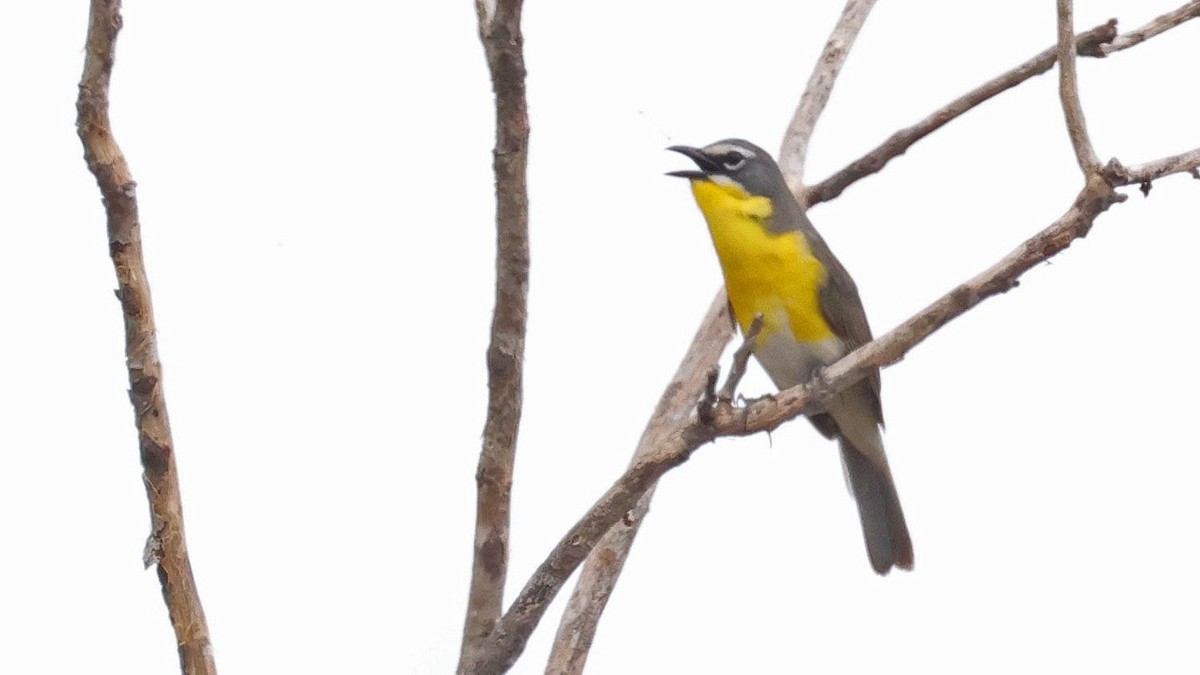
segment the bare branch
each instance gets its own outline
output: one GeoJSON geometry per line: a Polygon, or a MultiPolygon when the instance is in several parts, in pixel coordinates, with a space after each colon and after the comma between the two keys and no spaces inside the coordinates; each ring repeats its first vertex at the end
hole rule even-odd
{"type": "Polygon", "coordinates": [[[681,426],[672,426],[656,449],[645,458],[637,460],[626,472],[566,534],[530,578],[510,608],[498,623],[492,635],[477,653],[478,659],[465,670],[474,675],[499,675],[509,669],[522,652],[530,635],[565,582],[608,530],[628,515],[666,471],[683,463],[698,446],[712,438],[711,434],[692,423],[681,426]]]}
{"type": "MultiPolygon", "coordinates": [[[[882,144],[819,183],[806,188],[805,195],[809,206],[837,198],[850,185],[865,177],[880,172],[889,161],[905,152],[917,142],[974,107],[1005,91],[1049,70],[1057,62],[1057,45],[1048,48],[1027,61],[944,106],[913,126],[897,131],[882,144]]],[[[1087,57],[1101,57],[1127,49],[1200,15],[1200,0],[1195,0],[1174,11],[1157,18],[1146,25],[1117,36],[1115,19],[1075,36],[1075,54],[1087,57]]]]}
{"type": "MultiPolygon", "coordinates": [[[[562,620],[546,673],[574,674],[582,672],[597,624],[630,550],[642,518],[648,510],[653,489],[640,498],[630,517],[635,526],[616,528],[606,536],[605,543],[590,556],[562,620]]],[[[828,102],[836,78],[875,0],[849,0],[814,69],[784,139],[779,157],[781,168],[795,194],[799,195],[808,143],[818,118],[828,102]]],[[[673,400],[672,409],[664,414],[662,403],[645,431],[634,456],[635,464],[660,443],[656,440],[672,429],[666,423],[671,420],[678,421],[690,412],[707,382],[707,366],[693,372],[686,391],[676,388],[685,367],[704,345],[698,342],[714,325],[711,311],[691,347],[680,371],[664,393],[662,401],[673,400]]],[[[732,331],[732,325],[725,325],[720,343],[709,363],[714,363],[732,331]]],[[[722,305],[726,302],[724,293],[720,293],[714,303],[722,305]]],[[[514,648],[523,649],[523,638],[514,648]]]]}
{"type": "Polygon", "coordinates": [[[1200,0],[1194,0],[1177,9],[1160,16],[1140,28],[1124,33],[1109,43],[1100,46],[1101,54],[1106,55],[1120,51],[1136,45],[1193,18],[1200,16],[1200,0]]]}
{"type": "Polygon", "coordinates": [[[1187,152],[1130,167],[1123,166],[1117,159],[1113,159],[1105,166],[1104,173],[1112,185],[1128,185],[1139,184],[1146,185],[1156,179],[1175,173],[1190,173],[1193,177],[1200,178],[1197,171],[1200,166],[1200,147],[1187,152]]]}
{"type": "Polygon", "coordinates": [[[495,303],[487,357],[489,402],[476,478],[478,491],[473,568],[459,665],[469,662],[472,650],[490,633],[501,612],[508,561],[512,475],[522,407],[523,360],[526,330],[529,262],[528,203],[526,175],[529,126],[525,92],[525,70],[520,23],[522,0],[476,0],[480,39],[484,46],[496,101],[496,142],[492,159],[496,182],[496,274],[495,303]]]}
{"type": "Polygon", "coordinates": [[[848,0],[840,18],[829,38],[815,66],[796,110],[784,136],[778,158],[778,163],[792,191],[804,206],[803,180],[808,147],[815,126],[829,99],[837,77],[856,38],[874,5],[876,0],[848,0]]]}
{"type": "MultiPolygon", "coordinates": [[[[881,171],[888,162],[905,152],[917,142],[961,115],[995,96],[1051,69],[1057,60],[1057,47],[1049,47],[1023,63],[945,105],[914,125],[896,132],[881,145],[821,182],[805,189],[808,205],[833,200],[850,185],[865,177],[881,171]]],[[[1075,49],[1077,54],[1087,56],[1101,56],[1099,49],[1116,37],[1116,19],[1075,36],[1075,49]]]]}
{"type": "MultiPolygon", "coordinates": [[[[627,519],[632,525],[614,527],[588,558],[561,622],[546,670],[547,675],[575,675],[582,672],[598,622],[630,550],[653,494],[652,488],[638,503],[627,519]]],[[[879,171],[892,158],[906,151],[908,147],[968,110],[998,94],[1050,69],[1057,60],[1056,46],[1051,46],[1020,65],[946,105],[913,127],[899,131],[878,148],[806,192],[810,204],[831,200],[858,179],[879,171]]],[[[828,98],[841,61],[827,62],[823,59],[815,69],[808,85],[823,88],[823,95],[805,93],[791,126],[798,136],[792,153],[799,157],[801,170],[809,137],[828,98]]],[[[1117,37],[1115,19],[1076,36],[1075,46],[1077,54],[1098,57],[1101,46],[1117,37]]],[[[662,415],[656,414],[643,436],[634,461],[644,458],[654,445],[648,443],[652,429],[661,423],[662,415]]],[[[849,5],[840,24],[834,29],[834,37],[845,29],[845,24],[857,22],[856,33],[866,16],[865,11],[852,12],[849,5]]],[[[696,398],[682,400],[672,416],[679,419],[696,398]]],[[[824,56],[836,55],[837,39],[831,37],[824,56]]],[[[667,388],[664,397],[672,393],[678,385],[678,375],[667,388]]],[[[697,399],[703,389],[701,372],[697,371],[697,399]]],[[[710,316],[701,327],[701,333],[712,327],[710,316]]],[[[695,353],[698,344],[694,342],[688,354],[695,353]]],[[[722,293],[715,302],[726,302],[722,293]]],[[[793,184],[799,184],[798,176],[793,175],[793,184]]]]}
{"type": "Polygon", "coordinates": [[[1057,0],[1057,18],[1058,40],[1057,51],[1059,63],[1059,92],[1069,134],[1079,166],[1086,175],[1094,175],[1100,171],[1100,163],[1089,137],[1083,112],[1079,98],[1074,43],[1072,0],[1057,0]]]}
{"type": "Polygon", "coordinates": [[[955,288],[897,327],[856,350],[823,371],[815,382],[788,389],[776,395],[758,400],[742,408],[727,405],[719,406],[713,418],[715,436],[743,435],[772,430],[801,413],[819,412],[830,397],[868,374],[871,369],[886,367],[902,359],[906,353],[934,332],[988,298],[1016,287],[1020,276],[1030,269],[1063,251],[1076,239],[1086,236],[1096,218],[1113,204],[1125,200],[1102,177],[1092,176],[1066,213],[1040,232],[1023,243],[991,267],[955,288]]]}
{"type": "Polygon", "coordinates": [[[147,566],[155,564],[177,642],[182,672],[188,675],[207,675],[216,673],[208,628],[190,563],[185,538],[180,489],[158,355],[150,289],[144,264],[135,182],[112,132],[109,114],[109,87],[115,56],[115,43],[123,22],[119,0],[92,0],[82,76],[77,103],[77,125],[88,167],[97,180],[106,211],[109,249],[118,280],[117,294],[124,317],[126,358],[145,485],[150,508],[151,530],[143,557],[147,566]]]}
{"type": "MultiPolygon", "coordinates": [[[[619,523],[609,529],[587,558],[561,621],[546,669],[547,675],[577,675],[582,673],[600,619],[642,523],[648,512],[655,485],[651,486],[619,523]]],[[[676,373],[664,391],[638,444],[632,461],[634,465],[654,452],[669,434],[677,429],[688,419],[705,385],[707,371],[717,360],[734,331],[726,297],[722,290],[715,298],[676,373]]]]}
{"type": "MultiPolygon", "coordinates": [[[[643,480],[649,486],[630,511],[621,516],[624,524],[613,527],[590,555],[563,619],[546,672],[561,675],[581,673],[599,619],[646,512],[657,476],[685,460],[670,453],[690,454],[694,449],[677,444],[695,430],[657,426],[664,417],[662,403],[644,435],[631,469],[560,544],[530,581],[495,631],[496,647],[477,663],[482,672],[502,672],[515,661],[545,607],[559,590],[558,574],[564,579],[574,570],[573,553],[565,548],[586,546],[594,524],[586,521],[607,509],[621,510],[612,500],[643,480]],[[662,440],[652,444],[648,442],[653,429],[662,440]]],[[[877,150],[809,191],[813,203],[834,198],[851,183],[882,168],[886,162],[950,120],[995,95],[1051,68],[1057,59],[1056,47],[1049,48],[1022,65],[956,100],[912,128],[897,133],[877,150]]],[[[872,4],[850,2],[810,81],[810,88],[823,90],[805,93],[790,129],[798,137],[786,139],[780,161],[792,185],[799,185],[808,142],[846,53],[838,45],[848,49],[872,4]],[[834,37],[850,25],[850,43],[839,43],[834,37]],[[787,155],[799,160],[786,167],[782,159],[787,155]]],[[[1092,200],[1085,223],[1070,212],[1049,231],[1027,242],[1026,247],[1043,250],[1046,257],[1058,252],[1076,236],[1083,236],[1099,209],[1100,201],[1092,200]],[[1064,241],[1062,232],[1076,228],[1064,241]]],[[[1075,50],[1083,56],[1101,56],[1100,47],[1117,36],[1115,19],[1075,37],[1075,50]]],[[[769,411],[751,406],[732,418],[722,418],[723,434],[748,433],[753,424],[773,420],[769,411]]],[[[677,399],[669,416],[682,420],[703,388],[705,369],[695,370],[695,392],[677,399]]],[[[837,368],[851,365],[831,367],[828,381],[816,381],[813,401],[803,404],[805,409],[819,409],[827,391],[836,391],[828,382],[840,382],[837,368]]],[[[926,320],[929,333],[956,315],[938,318],[935,302],[930,316],[916,316],[917,327],[926,320]]],[[[977,278],[955,292],[975,299],[957,312],[962,313],[986,296],[983,290],[968,290],[977,278]]],[[[683,393],[675,379],[664,394],[683,393]]],[[[700,332],[714,327],[711,311],[700,332]]],[[[845,385],[862,376],[855,371],[845,385]]],[[[1000,283],[1001,291],[1016,283],[1000,283]]],[[[726,406],[726,413],[735,413],[738,409],[726,406]]],[[[730,332],[726,325],[722,346],[730,332]]],[[[688,354],[695,354],[696,342],[688,354]]],[[[716,302],[724,303],[723,293],[716,302]]]]}
{"type": "Polygon", "coordinates": [[[481,675],[497,675],[506,671],[524,648],[527,639],[564,583],[604,533],[626,515],[665,472],[685,462],[698,447],[720,436],[746,435],[772,429],[804,412],[819,411],[833,395],[865,376],[872,367],[884,367],[901,359],[906,352],[938,329],[987,298],[1015,287],[1022,273],[1067,248],[1077,238],[1087,235],[1096,217],[1114,203],[1124,200],[1101,176],[1093,175],[1065,214],[993,266],[958,287],[893,330],[858,349],[825,370],[815,381],[741,407],[718,402],[711,425],[694,416],[683,426],[668,433],[654,451],[635,462],[564,537],[535,572],[497,626],[470,671],[481,675]]]}

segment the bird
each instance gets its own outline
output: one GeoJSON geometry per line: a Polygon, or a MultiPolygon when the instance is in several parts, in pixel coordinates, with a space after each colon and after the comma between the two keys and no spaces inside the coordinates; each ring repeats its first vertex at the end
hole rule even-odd
{"type": "MultiPolygon", "coordinates": [[[[678,145],[667,148],[691,159],[699,170],[669,171],[668,175],[687,179],[698,207],[705,218],[723,275],[731,311],[744,336],[759,315],[760,329],[751,346],[753,356],[780,390],[807,382],[824,367],[873,338],[855,282],[826,244],[792,193],[773,157],[761,148],[743,139],[726,139],[701,147],[678,145]]],[[[837,440],[849,489],[856,503],[870,564],[877,574],[886,575],[894,568],[912,570],[914,550],[881,437],[883,422],[879,369],[874,367],[867,376],[834,396],[823,411],[807,418],[824,437],[837,440]]]]}

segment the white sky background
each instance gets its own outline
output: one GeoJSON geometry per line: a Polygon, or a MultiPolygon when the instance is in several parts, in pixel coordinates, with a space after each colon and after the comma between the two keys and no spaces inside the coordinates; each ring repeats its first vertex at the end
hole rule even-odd
{"type": "MultiPolygon", "coordinates": [[[[112,92],[114,129],[137,180],[191,550],[222,673],[446,673],[453,669],[466,599],[493,279],[492,100],[470,2],[219,2],[196,5],[128,0],[112,92]]],[[[870,570],[833,446],[799,421],[773,434],[707,446],[665,479],[594,644],[589,673],[947,672],[1177,672],[1196,668],[1196,442],[1193,428],[1195,256],[1200,183],[1175,176],[1103,214],[1089,237],[937,334],[884,374],[888,448],[916,547],[916,571],[877,578],[870,570]]],[[[530,162],[532,269],[525,409],[516,474],[510,590],[515,593],[562,533],[618,475],[721,279],[702,221],[683,182],[661,176],[688,163],[662,148],[741,135],[774,150],[842,2],[614,2],[592,5],[530,1],[524,13],[533,135],[530,162]]],[[[174,672],[178,661],[155,574],[140,567],[148,523],[122,353],[122,330],[98,193],[73,130],[87,3],[20,2],[0,28],[6,104],[0,132],[5,314],[0,395],[1,673],[174,672]]],[[[1049,73],[966,115],[811,215],[857,280],[876,331],[884,332],[1064,213],[1080,184],[1049,73]]],[[[1053,2],[971,3],[881,2],[859,38],[812,144],[808,178],[818,180],[959,94],[1053,43],[1053,2]]],[[[1193,23],[1124,54],[1080,62],[1083,102],[1099,154],[1133,163],[1199,146],[1193,74],[1200,23],[1193,23]]],[[[1132,29],[1182,0],[1079,2],[1080,30],[1115,16],[1132,29]]],[[[540,673],[564,602],[559,598],[514,673],[540,673]]],[[[748,396],[769,391],[756,368],[742,386],[748,396]]]]}

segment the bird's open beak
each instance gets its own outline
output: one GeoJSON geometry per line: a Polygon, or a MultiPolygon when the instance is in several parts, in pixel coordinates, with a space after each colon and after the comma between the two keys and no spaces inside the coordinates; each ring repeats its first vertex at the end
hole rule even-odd
{"type": "Polygon", "coordinates": [[[691,179],[705,179],[710,172],[718,171],[721,168],[698,148],[687,146],[678,145],[667,148],[668,150],[677,152],[686,156],[693,160],[701,170],[684,170],[668,172],[666,175],[691,179]]]}

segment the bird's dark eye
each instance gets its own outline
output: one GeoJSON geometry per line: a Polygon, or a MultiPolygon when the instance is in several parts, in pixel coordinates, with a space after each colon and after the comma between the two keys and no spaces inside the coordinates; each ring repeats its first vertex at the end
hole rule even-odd
{"type": "Polygon", "coordinates": [[[733,171],[739,170],[744,165],[746,160],[745,156],[740,153],[735,151],[731,151],[722,158],[721,163],[726,170],[733,171]]]}

